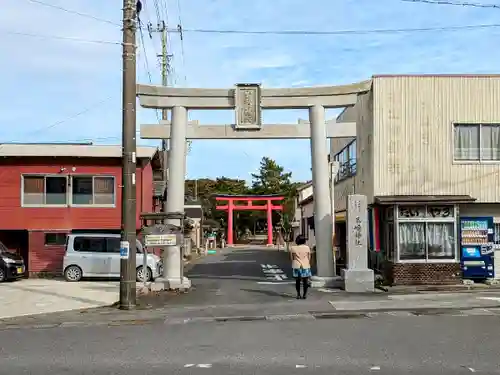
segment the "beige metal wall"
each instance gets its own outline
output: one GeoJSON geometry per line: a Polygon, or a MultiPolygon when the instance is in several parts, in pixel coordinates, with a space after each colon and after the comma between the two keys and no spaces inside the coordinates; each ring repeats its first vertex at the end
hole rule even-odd
{"type": "Polygon", "coordinates": [[[500,76],[374,76],[373,84],[374,106],[373,111],[374,121],[373,144],[373,179],[375,195],[416,195],[449,194],[457,195],[466,194],[477,198],[478,202],[500,202],[500,164],[453,163],[453,138],[452,123],[457,122],[471,122],[500,123],[500,76]]]}

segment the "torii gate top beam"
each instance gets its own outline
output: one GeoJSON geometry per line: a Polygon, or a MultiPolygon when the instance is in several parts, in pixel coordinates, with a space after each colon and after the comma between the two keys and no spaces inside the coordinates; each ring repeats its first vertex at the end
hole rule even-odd
{"type": "MultiPolygon", "coordinates": [[[[351,106],[356,103],[358,94],[371,90],[371,80],[361,82],[348,85],[302,88],[259,88],[259,95],[261,99],[260,107],[264,109],[303,109],[319,104],[325,108],[337,108],[351,106]]],[[[174,88],[156,85],[146,85],[138,84],[137,93],[141,106],[146,108],[169,109],[178,106],[190,109],[234,109],[237,104],[237,97],[238,90],[232,89],[174,88]]]]}

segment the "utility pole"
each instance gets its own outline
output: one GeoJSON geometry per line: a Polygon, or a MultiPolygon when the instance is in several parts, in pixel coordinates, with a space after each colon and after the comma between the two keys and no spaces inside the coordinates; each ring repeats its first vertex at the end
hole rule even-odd
{"type": "Polygon", "coordinates": [[[136,33],[137,5],[136,0],[123,0],[123,71],[122,92],[123,96],[122,111],[122,198],[120,258],[120,295],[119,308],[126,310],[134,309],[136,304],[136,183],[136,33]]]}
{"type": "MultiPolygon", "coordinates": [[[[152,33],[155,32],[161,33],[161,38],[162,52],[157,56],[161,58],[161,64],[162,86],[168,86],[168,78],[170,59],[173,55],[168,54],[167,33],[167,27],[164,21],[160,21],[155,29],[150,22],[148,25],[148,31],[151,39],[152,37],[152,33]]],[[[164,181],[164,185],[167,186],[168,179],[168,175],[167,160],[168,154],[169,144],[167,139],[162,139],[162,153],[163,159],[162,180],[164,181]]],[[[168,121],[168,110],[163,108],[162,113],[162,121],[168,121]]],[[[166,202],[164,199],[163,204],[163,210],[165,213],[166,207],[166,202]]]]}
{"type": "MultiPolygon", "coordinates": [[[[161,58],[162,86],[168,86],[168,79],[169,61],[170,57],[167,52],[167,34],[166,25],[162,21],[160,30],[161,34],[162,49],[161,58]]],[[[168,171],[167,162],[169,145],[167,139],[163,139],[162,144],[163,164],[162,177],[164,182],[164,186],[167,187],[168,179],[168,171]]],[[[167,122],[168,118],[168,110],[163,108],[162,113],[162,120],[167,122]]],[[[163,212],[166,212],[166,199],[164,199],[163,204],[163,212]]]]}

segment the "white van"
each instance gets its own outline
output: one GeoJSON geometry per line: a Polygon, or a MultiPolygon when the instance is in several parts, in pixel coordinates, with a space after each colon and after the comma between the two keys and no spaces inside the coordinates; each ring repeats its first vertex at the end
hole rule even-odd
{"type": "MultiPolygon", "coordinates": [[[[65,279],[70,282],[76,282],[85,277],[120,278],[120,235],[116,234],[101,234],[83,233],[81,234],[71,234],[67,236],[65,254],[63,260],[63,270],[65,279]]],[[[147,254],[147,261],[146,280],[151,281],[160,276],[162,271],[162,265],[161,258],[153,254],[147,254]]],[[[136,277],[137,281],[143,281],[143,246],[137,239],[136,244],[137,251],[136,258],[136,277]]]]}

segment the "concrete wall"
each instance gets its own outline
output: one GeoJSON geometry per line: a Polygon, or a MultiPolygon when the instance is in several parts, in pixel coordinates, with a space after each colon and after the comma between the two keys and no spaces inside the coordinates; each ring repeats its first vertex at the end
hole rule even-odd
{"type": "MultiPolygon", "coordinates": [[[[340,212],[345,210],[347,196],[354,193],[367,195],[369,204],[372,203],[374,194],[373,175],[374,164],[373,157],[373,134],[374,130],[373,121],[373,96],[371,92],[358,96],[358,103],[350,109],[348,120],[356,122],[356,157],[357,171],[355,176],[338,182],[335,186],[335,211],[340,212]]],[[[334,139],[338,143],[332,144],[332,148],[341,142],[334,139]]],[[[347,116],[347,111],[340,115],[347,116]]],[[[353,139],[351,138],[344,144],[348,143],[353,139]]]]}
{"type": "Polygon", "coordinates": [[[375,195],[470,195],[477,198],[478,202],[500,202],[500,164],[494,163],[462,162],[458,163],[453,161],[453,123],[459,122],[480,123],[500,123],[500,76],[378,76],[373,79],[374,102],[373,107],[374,124],[372,140],[372,158],[374,191],[375,195]]]}
{"type": "MultiPolygon", "coordinates": [[[[336,154],[339,152],[356,137],[348,137],[346,138],[330,138],[330,154],[332,158],[336,154]]],[[[356,122],[356,112],[355,105],[351,107],[346,107],[336,119],[337,123],[348,122],[356,122]]]]}
{"type": "MultiPolygon", "coordinates": [[[[303,212],[303,218],[307,218],[315,216],[314,215],[314,202],[312,201],[302,206],[303,212]]],[[[315,244],[315,237],[314,232],[308,225],[306,229],[307,237],[307,245],[308,245],[312,248],[315,244]]]]}
{"type": "Polygon", "coordinates": [[[493,217],[495,223],[500,223],[500,203],[494,204],[483,204],[479,203],[479,204],[473,203],[475,204],[464,204],[459,207],[461,217],[467,216],[472,217],[493,217]]]}
{"type": "Polygon", "coordinates": [[[356,194],[362,194],[367,196],[367,204],[373,203],[374,190],[374,186],[373,182],[375,165],[373,156],[374,156],[373,140],[374,134],[373,109],[373,94],[370,92],[365,94],[358,96],[358,100],[356,114],[356,120],[357,170],[354,180],[356,194]]]}

